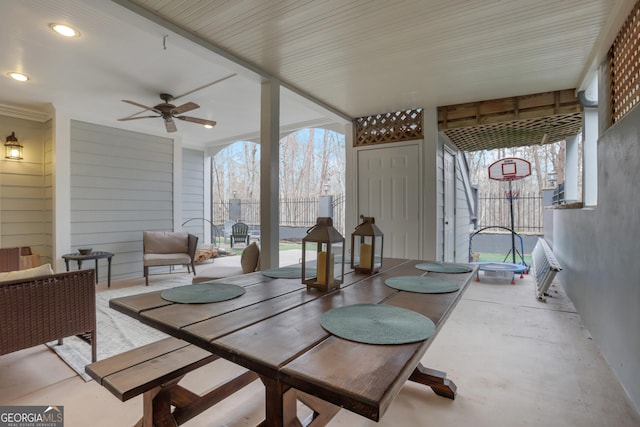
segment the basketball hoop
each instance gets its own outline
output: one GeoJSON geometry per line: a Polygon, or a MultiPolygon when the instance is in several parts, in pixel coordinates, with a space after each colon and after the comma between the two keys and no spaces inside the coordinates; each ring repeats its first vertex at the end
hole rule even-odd
{"type": "Polygon", "coordinates": [[[530,162],[519,158],[504,158],[493,163],[489,166],[488,171],[489,178],[493,180],[504,181],[512,181],[519,180],[528,176],[531,175],[531,167],[530,162]]]}
{"type": "Polygon", "coordinates": [[[515,242],[514,219],[513,201],[520,197],[520,192],[519,188],[514,188],[514,183],[532,174],[530,162],[519,158],[503,158],[491,164],[488,169],[489,178],[493,180],[502,181],[507,187],[504,192],[506,199],[509,200],[510,217],[511,223],[512,257],[513,262],[515,265],[515,242]]]}
{"type": "Polygon", "coordinates": [[[504,191],[505,197],[506,199],[511,201],[512,200],[517,200],[520,196],[520,190],[506,190],[504,191]]]}

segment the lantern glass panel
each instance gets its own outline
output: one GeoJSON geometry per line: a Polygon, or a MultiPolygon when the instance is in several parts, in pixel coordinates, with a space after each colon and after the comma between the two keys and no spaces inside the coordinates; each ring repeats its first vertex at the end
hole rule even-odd
{"type": "Polygon", "coordinates": [[[379,269],[381,267],[382,263],[383,237],[382,235],[378,235],[374,237],[374,250],[373,257],[374,267],[375,269],[379,269]]]}
{"type": "Polygon", "coordinates": [[[5,145],[5,158],[9,159],[18,160],[23,160],[23,146],[16,141],[8,141],[5,145]]]}
{"type": "Polygon", "coordinates": [[[352,234],[352,253],[351,266],[357,272],[372,274],[378,271],[382,264],[383,242],[383,234],[375,225],[375,219],[372,217],[366,217],[362,216],[363,222],[357,226],[355,230],[352,234]]]}

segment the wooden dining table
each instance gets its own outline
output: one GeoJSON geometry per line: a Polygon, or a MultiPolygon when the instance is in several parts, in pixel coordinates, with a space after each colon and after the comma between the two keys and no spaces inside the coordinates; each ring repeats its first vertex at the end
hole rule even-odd
{"type": "Polygon", "coordinates": [[[163,299],[159,291],[111,299],[110,307],[172,336],[186,341],[256,373],[265,386],[265,420],[259,425],[268,426],[299,425],[325,425],[342,407],[375,421],[379,420],[407,380],[425,384],[440,396],[455,399],[456,386],[443,372],[423,367],[421,360],[461,298],[478,266],[471,266],[471,271],[463,273],[437,273],[420,270],[415,265],[429,261],[385,258],[379,273],[372,275],[356,273],[345,267],[344,281],[339,289],[325,293],[314,289],[308,290],[299,278],[270,278],[258,272],[213,281],[242,286],[246,291],[242,296],[222,302],[197,304],[176,303],[163,299]],[[382,345],[361,343],[337,337],[328,332],[320,324],[320,317],[329,310],[355,304],[384,304],[408,309],[428,317],[435,325],[435,334],[426,340],[407,344],[382,345]],[[459,284],[459,291],[431,294],[400,291],[386,285],[384,280],[399,276],[424,276],[441,278],[459,284]],[[312,415],[301,421],[297,412],[297,401],[312,409],[312,415]]]}

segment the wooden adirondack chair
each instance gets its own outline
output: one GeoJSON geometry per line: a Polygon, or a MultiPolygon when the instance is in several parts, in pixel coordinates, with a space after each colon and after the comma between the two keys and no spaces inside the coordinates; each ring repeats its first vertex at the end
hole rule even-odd
{"type": "Polygon", "coordinates": [[[232,226],[232,230],[230,238],[230,245],[232,249],[234,247],[234,243],[239,243],[237,242],[243,243],[248,246],[250,238],[249,232],[249,228],[247,224],[241,222],[237,222],[232,226]]]}

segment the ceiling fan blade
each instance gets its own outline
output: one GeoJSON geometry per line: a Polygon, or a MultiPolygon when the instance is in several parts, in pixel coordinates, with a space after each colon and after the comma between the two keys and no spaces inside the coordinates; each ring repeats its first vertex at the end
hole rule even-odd
{"type": "Polygon", "coordinates": [[[171,133],[177,131],[177,128],[174,121],[171,119],[164,121],[167,132],[171,133]]]}
{"type": "Polygon", "coordinates": [[[149,107],[139,103],[133,101],[127,100],[122,100],[122,101],[147,110],[153,111],[157,113],[161,113],[159,111],[152,107],[149,107]]]}
{"type": "Polygon", "coordinates": [[[187,92],[173,98],[174,101],[185,96],[198,91],[206,88],[221,82],[232,77],[236,76],[236,73],[233,73],[233,74],[226,76],[215,81],[204,85],[187,92]]]}
{"type": "Polygon", "coordinates": [[[160,116],[138,116],[134,117],[128,117],[117,119],[119,121],[125,121],[141,119],[149,118],[153,118],[162,117],[160,116]]]}
{"type": "Polygon", "coordinates": [[[174,118],[176,118],[185,121],[204,125],[215,126],[217,122],[210,120],[204,119],[187,116],[178,116],[174,118]]]}
{"type": "Polygon", "coordinates": [[[177,115],[178,114],[182,114],[182,113],[196,109],[200,107],[198,104],[192,102],[188,102],[180,106],[176,107],[171,110],[171,114],[177,115]]]}

